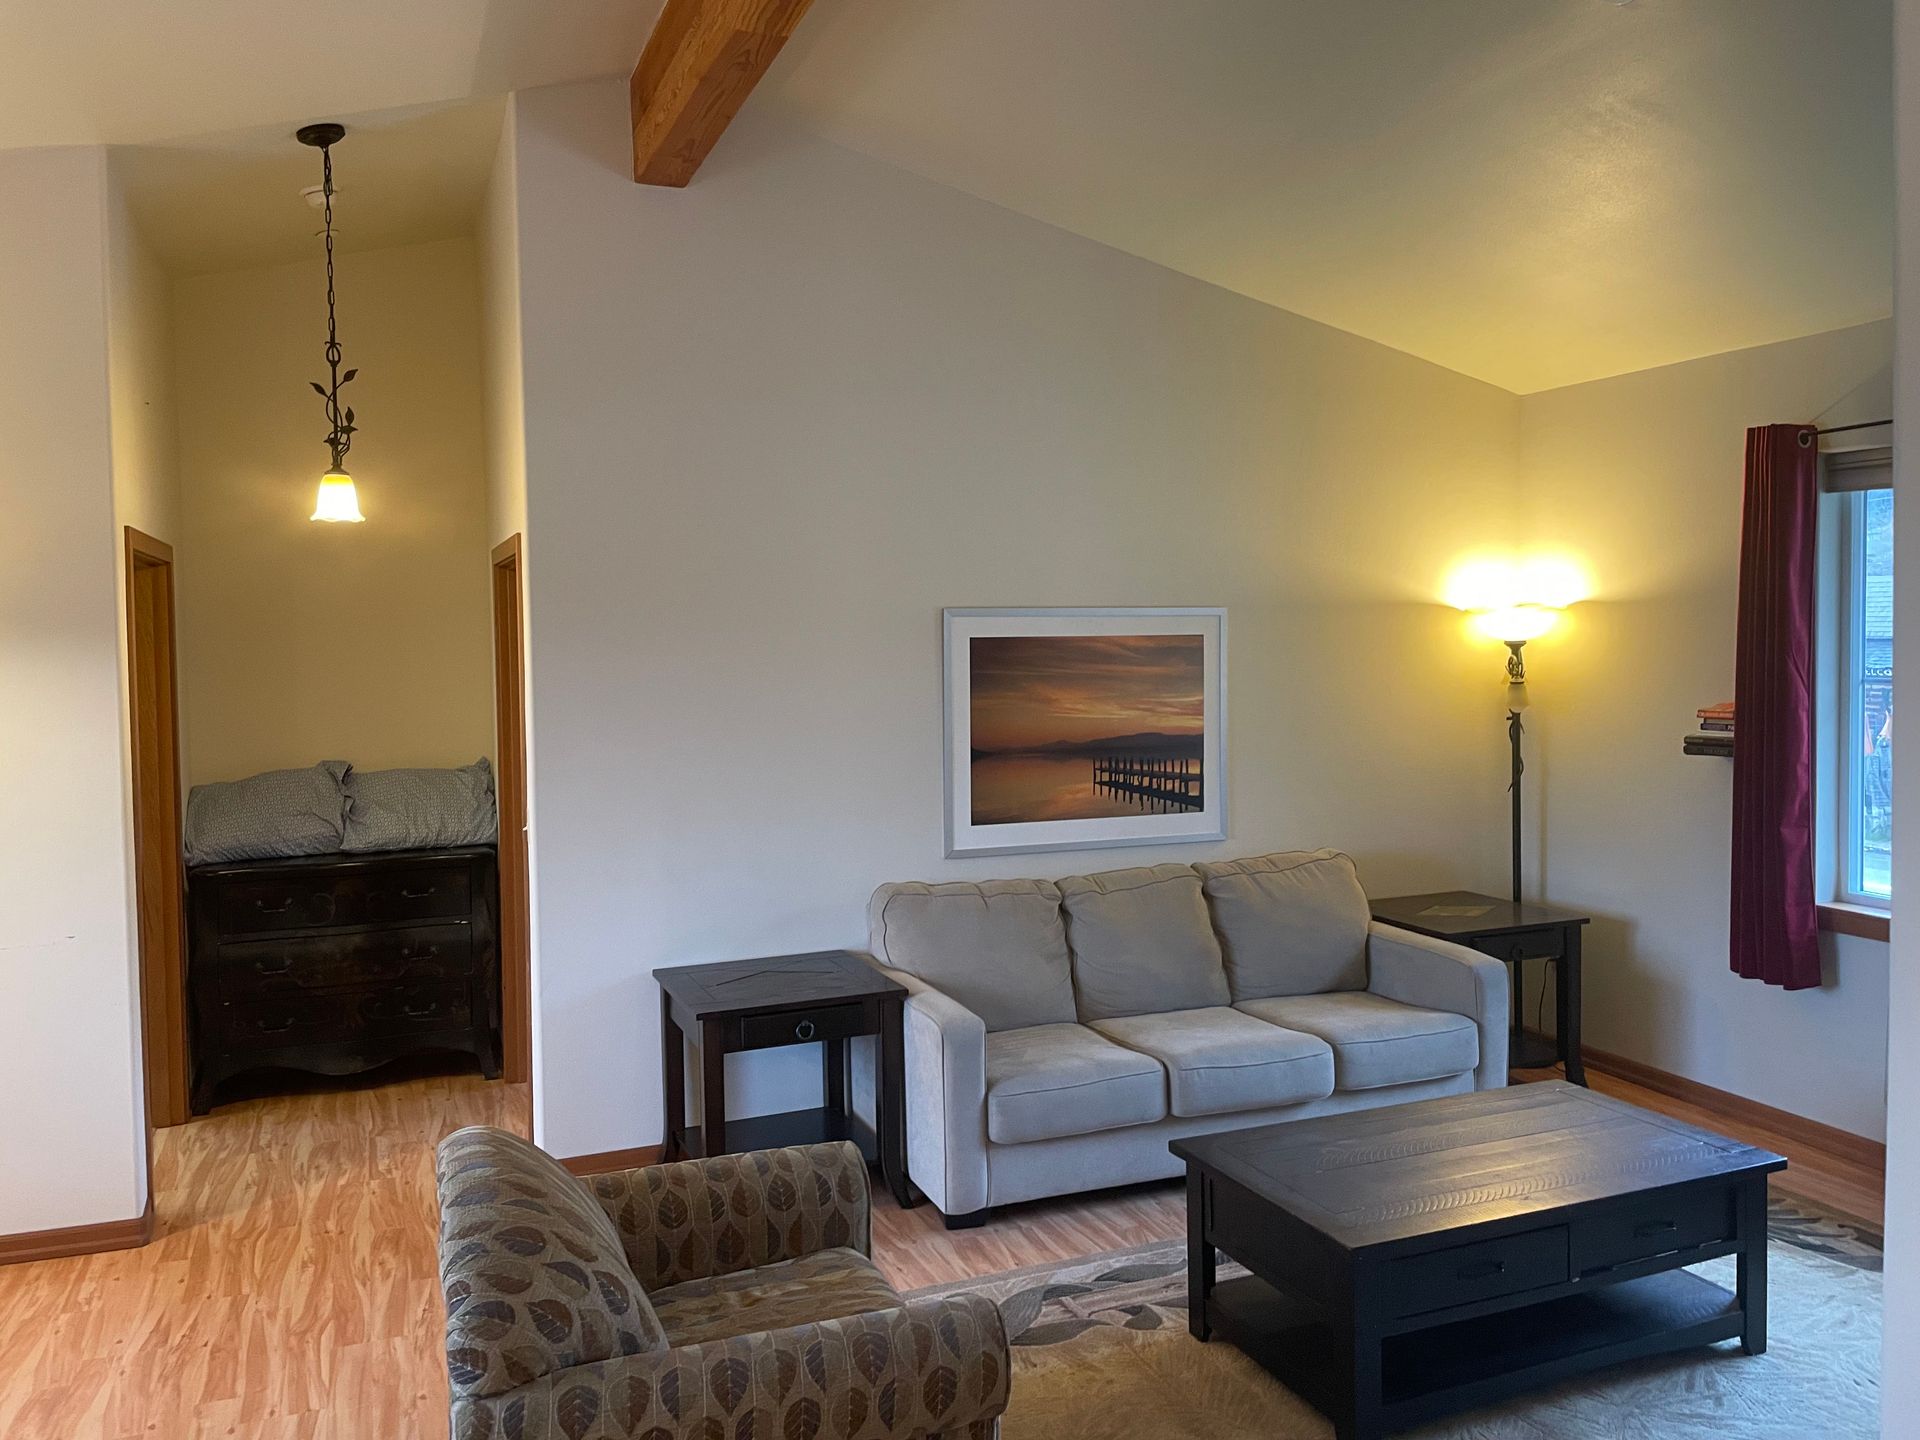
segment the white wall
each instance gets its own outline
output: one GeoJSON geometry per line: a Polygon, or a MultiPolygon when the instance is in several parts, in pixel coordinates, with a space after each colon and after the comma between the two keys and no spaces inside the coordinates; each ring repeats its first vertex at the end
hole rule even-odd
{"type": "Polygon", "coordinates": [[[1584,1031],[1588,1044],[1871,1138],[1883,1135],[1888,947],[1871,941],[1827,937],[1824,987],[1791,993],[1734,976],[1727,965],[1732,763],[1681,753],[1698,707],[1732,697],[1745,427],[1772,422],[1846,423],[1887,417],[1891,324],[1883,322],[1528,396],[1521,402],[1523,508],[1534,545],[1583,555],[1597,588],[1560,630],[1529,647],[1535,793],[1543,793],[1540,883],[1544,894],[1595,913],[1584,956],[1584,1031]]]}
{"type": "Polygon", "coordinates": [[[174,295],[183,519],[178,588],[189,773],[193,784],[337,758],[365,768],[467,764],[492,748],[486,437],[481,366],[479,265],[474,242],[458,239],[339,257],[340,330],[347,366],[361,373],[342,393],[360,421],[349,458],[366,524],[311,523],[315,486],[327,460],[324,408],[308,382],[324,378],[325,313],[319,261],[182,279],[174,295]]]}
{"type": "MultiPolygon", "coordinates": [[[[1882,1377],[1882,1434],[1894,1440],[1920,1435],[1920,1048],[1911,1042],[1911,1019],[1920,1013],[1920,924],[1909,910],[1900,910],[1892,924],[1888,1013],[1891,1034],[1888,1082],[1887,1252],[1882,1377]]],[[[1920,487],[1920,343],[1920,0],[1895,0],[1896,231],[1895,442],[1896,505],[1910,514],[1920,487]]],[[[1920,525],[1896,525],[1895,674],[1920,674],[1920,525]]],[[[1898,896],[1920,895],[1920,764],[1895,766],[1893,886],[1898,896]]],[[[1895,752],[1920,756],[1920,706],[1902,703],[1895,711],[1895,752]]]]}
{"type": "Polygon", "coordinates": [[[0,574],[0,757],[0,1051],[0,1157],[0,1234],[126,1220],[145,1206],[144,1119],[137,1088],[136,987],[119,594],[116,582],[115,449],[109,390],[109,190],[106,153],[98,149],[0,151],[0,275],[0,434],[6,437],[6,462],[0,469],[0,507],[17,539],[0,574]]]}
{"type": "MultiPolygon", "coordinates": [[[[660,1137],[655,966],[864,942],[864,900],[884,879],[1052,873],[1324,843],[1351,849],[1376,892],[1499,880],[1505,832],[1495,656],[1432,599],[1446,563],[1510,520],[1518,402],[1504,392],[1154,266],[814,139],[749,110],[685,192],[632,185],[623,84],[604,82],[522,93],[517,100],[517,163],[532,595],[542,1055],[536,1086],[537,1136],[562,1155],[651,1143],[660,1137]],[[942,860],[939,619],[943,605],[1224,604],[1230,613],[1232,839],[1226,844],[966,861],[942,860]]],[[[741,1074],[740,1111],[813,1104],[818,1065],[806,1054],[741,1074]]]]}

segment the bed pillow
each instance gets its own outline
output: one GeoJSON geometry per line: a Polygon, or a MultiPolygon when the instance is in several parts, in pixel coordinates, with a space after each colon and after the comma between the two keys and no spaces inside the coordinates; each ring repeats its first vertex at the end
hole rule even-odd
{"type": "Polygon", "coordinates": [[[267,772],[239,780],[198,785],[190,791],[185,820],[185,844],[188,863],[197,865],[258,858],[292,858],[340,851],[344,840],[346,803],[341,783],[351,767],[344,761],[327,761],[310,767],[267,772]]]}
{"type": "Polygon", "coordinates": [[[440,848],[494,843],[497,833],[494,783],[489,761],[483,757],[471,765],[450,769],[396,769],[380,771],[349,771],[344,783],[346,802],[344,851],[355,852],[440,848]]]}

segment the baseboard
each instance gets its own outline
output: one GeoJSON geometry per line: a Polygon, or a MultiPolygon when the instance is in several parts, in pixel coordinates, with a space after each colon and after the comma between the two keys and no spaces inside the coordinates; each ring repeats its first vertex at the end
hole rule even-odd
{"type": "Polygon", "coordinates": [[[1886,1161],[1886,1145],[1880,1142],[1679,1076],[1623,1056],[1582,1046],[1582,1056],[1587,1067],[1733,1119],[1769,1128],[1786,1138],[1844,1160],[1884,1173],[1886,1161]]]}
{"type": "Polygon", "coordinates": [[[582,1177],[610,1173],[652,1165],[659,1162],[663,1153],[663,1146],[656,1145],[601,1152],[562,1158],[560,1162],[570,1173],[582,1177]]]}
{"type": "Polygon", "coordinates": [[[153,1204],[150,1196],[142,1215],[125,1220],[0,1236],[0,1265],[21,1263],[141,1247],[152,1239],[154,1224],[153,1204]]]}

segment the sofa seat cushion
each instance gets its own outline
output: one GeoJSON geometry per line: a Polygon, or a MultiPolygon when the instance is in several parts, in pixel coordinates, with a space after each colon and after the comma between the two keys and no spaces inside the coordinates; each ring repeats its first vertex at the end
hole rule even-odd
{"type": "Polygon", "coordinates": [[[1269,1023],[1317,1036],[1331,1046],[1338,1090],[1353,1091],[1449,1077],[1474,1070],[1479,1060],[1478,1030],[1472,1020],[1459,1014],[1414,1007],[1367,992],[1343,992],[1309,996],[1279,997],[1243,1002],[1238,1009],[1269,1023]]]}
{"type": "Polygon", "coordinates": [[[851,1249],[839,1248],[815,1252],[793,1260],[657,1289],[649,1298],[671,1345],[677,1347],[898,1307],[901,1298],[868,1258],[851,1249]]]}
{"type": "Polygon", "coordinates": [[[1087,1023],[1110,1018],[1228,1005],[1231,996],[1199,876],[1188,865],[1168,864],[1062,878],[1057,883],[1065,916],[1078,1018],[1087,1023]]]}
{"type": "Polygon", "coordinates": [[[1115,1043],[1079,1024],[1054,1024],[990,1033],[986,1041],[987,1126],[989,1139],[998,1144],[1014,1144],[1082,1134],[1157,1121],[1167,1116],[1167,1077],[1157,1060],[1115,1043]]]}
{"type": "Polygon", "coordinates": [[[1059,890],[1051,880],[996,880],[979,882],[897,883],[880,886],[869,900],[870,949],[883,966],[907,972],[947,995],[979,1017],[989,1032],[1075,1021],[1077,1017],[1059,890]]]}
{"type": "Polygon", "coordinates": [[[1324,1098],[1334,1089],[1334,1062],[1327,1044],[1314,1036],[1279,1027],[1227,1007],[1206,1008],[1097,1021],[1093,1027],[1120,1044],[1154,1058],[1167,1069],[1172,1114],[1183,1117],[1203,1116],[1324,1098]]]}
{"type": "Polygon", "coordinates": [[[1236,861],[1196,863],[1221,948],[1233,1003],[1279,995],[1309,995],[1366,988],[1369,979],[1367,949],[1370,909],[1352,860],[1338,851],[1283,852],[1236,861]]]}

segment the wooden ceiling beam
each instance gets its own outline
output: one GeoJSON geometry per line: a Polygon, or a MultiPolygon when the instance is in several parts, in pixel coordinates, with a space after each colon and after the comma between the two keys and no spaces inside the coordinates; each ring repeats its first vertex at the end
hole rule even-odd
{"type": "Polygon", "coordinates": [[[630,80],[630,108],[634,147],[634,173],[637,183],[685,187],[744,103],[811,4],[811,0],[667,0],[630,80]]]}

